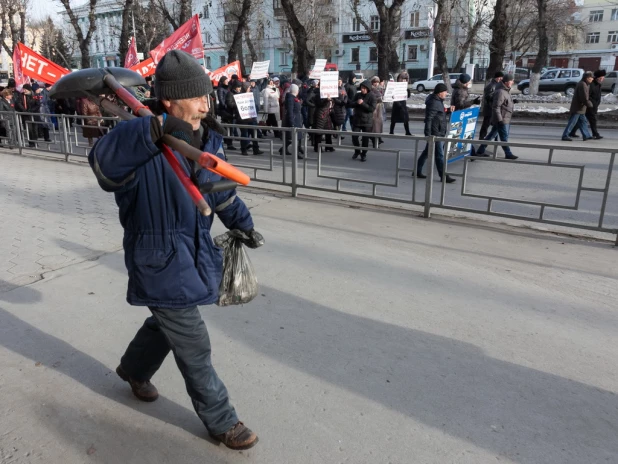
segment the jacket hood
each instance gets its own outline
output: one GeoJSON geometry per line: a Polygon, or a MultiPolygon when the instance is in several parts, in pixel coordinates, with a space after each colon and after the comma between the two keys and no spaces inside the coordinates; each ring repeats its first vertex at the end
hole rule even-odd
{"type": "Polygon", "coordinates": [[[360,85],[360,87],[364,87],[367,88],[368,91],[371,91],[372,89],[372,85],[370,81],[371,80],[364,80],[360,85]]]}

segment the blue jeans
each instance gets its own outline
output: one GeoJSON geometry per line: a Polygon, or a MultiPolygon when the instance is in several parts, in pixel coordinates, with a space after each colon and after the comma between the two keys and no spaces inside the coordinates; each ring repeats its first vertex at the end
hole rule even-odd
{"type": "Polygon", "coordinates": [[[236,413],[229,401],[227,389],[217,374],[211,362],[211,344],[206,326],[197,307],[193,306],[184,309],[149,308],[153,316],[148,317],[131,342],[121,360],[122,367],[130,377],[138,381],[150,380],[157,371],[171,350],[177,365],[185,381],[187,391],[192,401],[195,411],[206,427],[213,434],[226,433],[238,420],[236,413]]]}
{"type": "Polygon", "coordinates": [[[351,118],[353,114],[353,109],[351,108],[346,108],[346,114],[341,130],[346,131],[347,131],[346,124],[347,126],[347,123],[351,118]]]}
{"type": "MultiPolygon", "coordinates": [[[[491,130],[485,139],[486,140],[491,140],[498,136],[501,142],[508,142],[508,138],[510,127],[510,125],[506,124],[499,124],[497,125],[493,125],[491,130]]],[[[509,146],[502,146],[503,149],[506,157],[514,156],[509,146]]],[[[487,145],[481,145],[476,153],[480,155],[484,154],[487,145]]]]}
{"type": "MultiPolygon", "coordinates": [[[[444,161],[443,142],[435,142],[435,152],[434,156],[435,158],[435,163],[439,176],[442,177],[443,175],[444,161]]],[[[427,144],[419,157],[417,163],[417,174],[421,174],[424,165],[428,157],[428,148],[429,144],[427,144]]]]}
{"type": "Polygon", "coordinates": [[[585,114],[572,114],[570,117],[565,130],[563,133],[562,137],[569,137],[569,135],[575,126],[576,125],[580,130],[584,138],[591,138],[592,136],[588,129],[588,122],[585,114]]]}

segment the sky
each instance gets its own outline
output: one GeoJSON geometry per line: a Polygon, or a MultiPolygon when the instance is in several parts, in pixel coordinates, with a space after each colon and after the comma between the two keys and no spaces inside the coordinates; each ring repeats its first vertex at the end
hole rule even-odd
{"type": "Polygon", "coordinates": [[[37,20],[42,19],[50,15],[54,21],[59,20],[59,15],[56,13],[63,8],[61,4],[54,0],[30,0],[31,5],[29,11],[31,18],[37,20]]]}

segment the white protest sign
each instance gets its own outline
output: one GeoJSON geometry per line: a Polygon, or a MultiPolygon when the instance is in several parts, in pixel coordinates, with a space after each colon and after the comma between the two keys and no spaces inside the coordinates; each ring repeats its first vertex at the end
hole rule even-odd
{"type": "Polygon", "coordinates": [[[383,100],[385,102],[403,101],[407,100],[407,82],[398,82],[388,81],[383,100]]]}
{"type": "Polygon", "coordinates": [[[253,63],[250,75],[250,79],[260,79],[268,77],[268,72],[270,61],[256,62],[253,63]]]}
{"type": "Polygon", "coordinates": [[[254,97],[253,93],[243,93],[239,94],[235,94],[234,97],[241,119],[245,120],[246,119],[257,118],[257,114],[254,97]]]}
{"type": "Polygon", "coordinates": [[[311,79],[317,79],[319,80],[324,69],[326,65],[327,61],[326,59],[316,59],[316,61],[313,68],[310,72],[309,77],[311,79]]]}
{"type": "Polygon", "coordinates": [[[321,76],[320,83],[320,98],[329,98],[327,97],[336,98],[339,96],[338,82],[339,78],[339,73],[336,71],[330,71],[328,72],[323,72],[321,76]]]}

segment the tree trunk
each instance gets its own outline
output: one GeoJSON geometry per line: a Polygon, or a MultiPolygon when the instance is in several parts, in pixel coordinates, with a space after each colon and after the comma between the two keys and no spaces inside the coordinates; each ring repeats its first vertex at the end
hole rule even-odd
{"type": "Polygon", "coordinates": [[[537,24],[538,43],[539,47],[535,63],[532,69],[532,73],[530,83],[530,95],[536,95],[538,92],[540,73],[542,69],[547,63],[549,48],[549,40],[547,32],[547,0],[537,0],[538,9],[537,14],[538,15],[537,24]]]}
{"type": "Polygon", "coordinates": [[[254,62],[258,61],[258,56],[254,46],[250,34],[250,32],[247,27],[244,32],[245,37],[245,41],[247,44],[248,49],[251,57],[252,62],[254,62]]]}
{"type": "MultiPolygon", "coordinates": [[[[458,70],[462,68],[466,57],[477,34],[482,24],[480,23],[475,23],[470,30],[469,30],[465,41],[460,47],[457,61],[454,67],[454,70],[458,70]]],[[[472,63],[472,57],[470,61],[472,63]]]]}
{"type": "Polygon", "coordinates": [[[451,9],[446,0],[437,0],[437,12],[434,21],[434,32],[436,55],[437,67],[442,73],[444,83],[447,87],[448,91],[452,93],[452,88],[449,75],[447,52],[448,41],[450,36],[451,14],[451,9]]]}
{"type": "Polygon", "coordinates": [[[309,75],[310,63],[313,62],[314,58],[313,54],[309,51],[308,42],[308,35],[306,29],[299,20],[294,10],[294,6],[291,0],[281,0],[281,5],[292,33],[295,39],[294,44],[297,71],[298,75],[309,75]]]}
{"type": "Polygon", "coordinates": [[[74,13],[70,4],[70,0],[59,0],[64,7],[75,32],[78,44],[81,54],[81,68],[87,68],[91,67],[89,49],[92,35],[96,30],[95,11],[97,0],[89,0],[89,11],[88,15],[89,25],[88,30],[85,36],[84,35],[80,26],[79,27],[78,19],[74,13]]]}
{"type": "Polygon", "coordinates": [[[491,78],[498,71],[502,70],[504,57],[508,38],[508,25],[506,12],[507,4],[507,0],[496,0],[494,11],[494,17],[488,26],[492,31],[492,38],[489,45],[490,53],[490,60],[486,74],[487,78],[491,78]]]}
{"type": "Polygon", "coordinates": [[[131,38],[132,34],[130,30],[131,18],[131,14],[134,0],[125,0],[125,4],[123,10],[122,16],[121,31],[119,41],[119,46],[120,62],[121,66],[124,66],[125,58],[128,51],[130,36],[131,38]]]}

